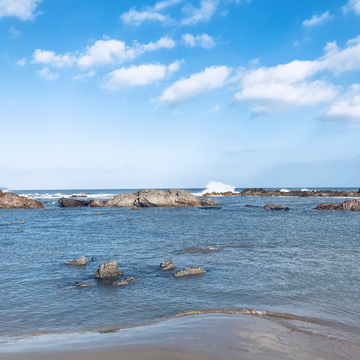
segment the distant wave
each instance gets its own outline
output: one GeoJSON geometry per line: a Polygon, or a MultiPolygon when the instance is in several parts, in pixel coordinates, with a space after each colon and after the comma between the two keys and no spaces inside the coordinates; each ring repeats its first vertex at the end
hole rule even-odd
{"type": "MultiPolygon", "coordinates": [[[[293,191],[295,190],[281,189],[280,192],[288,192],[293,191]]],[[[305,188],[300,190],[304,192],[307,191],[311,191],[305,188]]]]}
{"type": "Polygon", "coordinates": [[[235,187],[233,186],[224,184],[220,182],[212,181],[208,183],[205,190],[204,190],[200,193],[194,193],[194,195],[201,196],[205,194],[205,193],[209,193],[216,192],[221,193],[230,191],[235,193],[235,187]]]}
{"type": "Polygon", "coordinates": [[[96,199],[94,198],[102,199],[106,199],[111,198],[117,195],[118,194],[87,194],[83,193],[65,194],[59,193],[51,194],[47,193],[43,194],[37,193],[30,193],[26,194],[20,194],[18,195],[26,197],[30,199],[48,200],[64,198],[72,198],[76,196],[82,197],[90,199],[96,199]]]}

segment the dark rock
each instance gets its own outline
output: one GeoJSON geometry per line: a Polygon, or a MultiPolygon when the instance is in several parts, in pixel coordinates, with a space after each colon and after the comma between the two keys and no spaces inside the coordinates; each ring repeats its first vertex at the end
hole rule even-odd
{"type": "Polygon", "coordinates": [[[104,207],[106,203],[97,199],[91,200],[79,200],[66,198],[62,198],[58,200],[60,206],[63,207],[104,207]]]}
{"type": "Polygon", "coordinates": [[[283,205],[268,204],[266,205],[265,205],[263,209],[279,211],[289,211],[289,208],[287,207],[281,206],[283,205]]]}
{"type": "Polygon", "coordinates": [[[71,195],[71,198],[87,198],[87,196],[85,195],[71,195]]]}
{"type": "Polygon", "coordinates": [[[19,230],[19,233],[22,233],[23,231],[24,230],[19,230]]]}
{"type": "Polygon", "coordinates": [[[64,264],[69,265],[75,265],[79,266],[82,265],[86,265],[86,258],[85,256],[81,256],[78,260],[75,259],[71,261],[68,261],[64,264]]]}
{"type": "Polygon", "coordinates": [[[199,208],[207,210],[217,209],[221,209],[221,207],[215,206],[203,206],[199,208]]]}
{"type": "Polygon", "coordinates": [[[98,278],[114,278],[119,276],[124,275],[124,272],[119,271],[119,268],[117,263],[115,260],[111,260],[111,261],[100,264],[97,271],[95,273],[95,277],[98,278]]]}
{"type": "Polygon", "coordinates": [[[111,285],[113,286],[123,286],[127,285],[135,280],[133,277],[128,277],[128,278],[116,281],[111,285]]]}
{"type": "Polygon", "coordinates": [[[175,266],[172,261],[173,260],[169,260],[162,262],[160,265],[161,270],[164,271],[171,270],[175,268],[175,266]]]}
{"type": "Polygon", "coordinates": [[[206,271],[201,268],[197,266],[193,266],[195,267],[187,267],[182,270],[177,272],[172,275],[177,278],[179,277],[183,277],[196,275],[200,275],[206,273],[206,271]]]}
{"type": "Polygon", "coordinates": [[[329,210],[348,211],[360,211],[360,199],[356,199],[352,200],[347,200],[342,203],[329,204],[325,203],[317,205],[314,209],[315,210],[329,210]]]}
{"type": "Polygon", "coordinates": [[[43,204],[41,202],[29,199],[25,197],[9,192],[5,192],[5,193],[0,190],[0,208],[4,208],[25,209],[40,209],[44,208],[43,204]]]}
{"type": "Polygon", "coordinates": [[[248,204],[246,205],[244,206],[246,207],[251,207],[253,206],[248,204]]]}

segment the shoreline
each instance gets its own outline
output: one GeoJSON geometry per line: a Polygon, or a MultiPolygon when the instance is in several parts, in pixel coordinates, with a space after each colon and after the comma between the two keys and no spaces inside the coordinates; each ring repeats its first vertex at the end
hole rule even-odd
{"type": "Polygon", "coordinates": [[[76,359],[76,360],[101,358],[105,360],[120,359],[130,359],[134,360],[150,358],[163,359],[241,359],[309,359],[343,359],[354,360],[359,358],[360,352],[360,344],[344,339],[330,337],[320,333],[304,331],[294,326],[286,326],[281,322],[267,317],[230,313],[195,313],[191,312],[191,316],[185,313],[178,317],[154,324],[106,332],[84,332],[55,334],[29,337],[7,343],[0,344],[0,356],[1,360],[44,359],[55,358],[59,360],[76,359]]]}

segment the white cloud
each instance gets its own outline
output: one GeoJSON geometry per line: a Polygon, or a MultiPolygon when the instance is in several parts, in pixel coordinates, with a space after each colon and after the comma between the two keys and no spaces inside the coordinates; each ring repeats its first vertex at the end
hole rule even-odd
{"type": "Polygon", "coordinates": [[[254,113],[287,111],[294,108],[304,106],[311,106],[322,102],[331,101],[337,95],[338,91],[335,86],[324,81],[311,81],[309,79],[317,74],[321,71],[329,71],[339,74],[346,71],[356,70],[360,70],[360,38],[349,40],[348,45],[344,50],[339,49],[336,43],[328,43],[325,49],[326,54],[318,59],[311,61],[300,61],[296,60],[286,64],[268,68],[264,67],[258,69],[245,72],[240,76],[242,90],[236,93],[233,100],[237,102],[247,101],[258,102],[251,108],[254,113]]]}
{"type": "Polygon", "coordinates": [[[168,66],[168,71],[171,73],[173,73],[179,70],[181,65],[184,61],[185,60],[178,60],[172,63],[168,66]]]}
{"type": "Polygon", "coordinates": [[[56,53],[52,51],[46,51],[38,49],[36,49],[33,55],[33,59],[32,63],[41,64],[47,64],[51,65],[55,67],[60,67],[69,66],[73,65],[76,60],[74,56],[69,53],[62,55],[56,55],[56,53]]]}
{"type": "Polygon", "coordinates": [[[76,63],[82,68],[88,68],[94,66],[112,64],[116,64],[135,59],[144,53],[162,49],[170,49],[176,46],[175,41],[170,37],[166,36],[153,43],[153,42],[143,45],[135,43],[133,46],[126,46],[125,42],[113,39],[103,40],[96,41],[93,46],[88,46],[85,54],[82,54],[78,51],[74,53],[67,53],[63,55],[58,55],[54,52],[37,49],[34,53],[32,63],[53,65],[51,66],[58,67],[70,66],[76,63]]]}
{"type": "Polygon", "coordinates": [[[334,16],[329,13],[331,12],[327,11],[321,15],[314,15],[311,19],[303,21],[303,26],[309,27],[323,24],[334,19],[334,16]]]}
{"type": "Polygon", "coordinates": [[[133,8],[128,11],[124,13],[120,16],[123,21],[127,24],[131,24],[137,26],[141,25],[144,21],[158,21],[165,24],[170,24],[175,22],[168,15],[164,15],[159,12],[169,7],[175,5],[179,3],[184,0],[166,0],[162,1],[156,3],[154,7],[147,7],[146,10],[138,11],[133,8]]]}
{"type": "Polygon", "coordinates": [[[132,86],[138,86],[145,85],[164,79],[166,75],[178,70],[180,66],[180,62],[178,61],[171,64],[167,67],[165,65],[157,64],[152,64],[136,66],[124,67],[120,69],[114,71],[109,74],[105,77],[105,83],[102,87],[112,90],[116,90],[120,88],[132,86]]]}
{"type": "Polygon", "coordinates": [[[216,112],[220,109],[221,105],[220,104],[216,104],[218,105],[214,105],[216,106],[210,110],[212,112],[216,112]]]}
{"type": "Polygon", "coordinates": [[[217,0],[202,0],[200,3],[200,7],[196,8],[191,5],[185,6],[182,11],[188,16],[181,20],[181,25],[194,25],[202,21],[206,21],[210,20],[216,11],[219,3],[217,0]]]}
{"type": "Polygon", "coordinates": [[[20,66],[24,66],[26,63],[26,58],[23,58],[19,60],[15,63],[20,66]]]}
{"type": "Polygon", "coordinates": [[[360,0],[349,0],[347,4],[342,8],[345,13],[352,11],[356,13],[358,15],[360,15],[360,0]]]}
{"type": "Polygon", "coordinates": [[[37,76],[44,79],[48,81],[52,80],[56,80],[58,78],[58,74],[51,73],[49,69],[50,68],[45,67],[41,70],[37,70],[36,72],[37,76]]]}
{"type": "Polygon", "coordinates": [[[182,78],[174,83],[165,90],[159,98],[158,101],[170,104],[176,104],[188,101],[200,94],[207,91],[224,86],[226,80],[230,74],[231,69],[225,66],[217,67],[213,66],[206,69],[202,72],[191,75],[190,77],[186,79],[182,78]]]}
{"type": "Polygon", "coordinates": [[[85,74],[81,74],[74,77],[72,78],[75,80],[81,80],[94,77],[96,75],[96,71],[91,71],[85,74]]]}
{"type": "Polygon", "coordinates": [[[344,121],[360,121],[360,84],[354,84],[350,86],[346,94],[341,98],[333,103],[321,114],[321,118],[325,120],[344,121]]]}
{"type": "Polygon", "coordinates": [[[204,33],[205,34],[194,36],[190,34],[183,34],[182,38],[186,46],[193,47],[198,46],[196,45],[201,46],[208,49],[214,46],[216,44],[215,43],[212,37],[204,33]]]}
{"type": "Polygon", "coordinates": [[[22,20],[30,20],[34,18],[34,13],[36,6],[43,0],[0,0],[0,17],[9,17],[14,16],[19,18],[22,20]]]}

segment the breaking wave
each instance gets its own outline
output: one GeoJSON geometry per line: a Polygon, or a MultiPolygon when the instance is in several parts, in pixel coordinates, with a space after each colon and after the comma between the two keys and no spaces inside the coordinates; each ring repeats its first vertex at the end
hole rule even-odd
{"type": "Polygon", "coordinates": [[[30,193],[26,194],[20,194],[18,195],[26,197],[30,199],[47,200],[57,199],[64,198],[77,198],[77,197],[85,199],[87,198],[90,199],[96,199],[94,198],[103,199],[107,199],[116,196],[116,194],[97,194],[79,193],[69,194],[57,193],[53,194],[47,193],[30,193]]]}
{"type": "Polygon", "coordinates": [[[206,194],[204,193],[209,193],[216,192],[221,193],[230,191],[235,193],[235,187],[233,186],[224,184],[220,182],[212,181],[208,183],[205,190],[204,189],[201,193],[197,193],[193,194],[196,195],[200,196],[206,194]]]}

